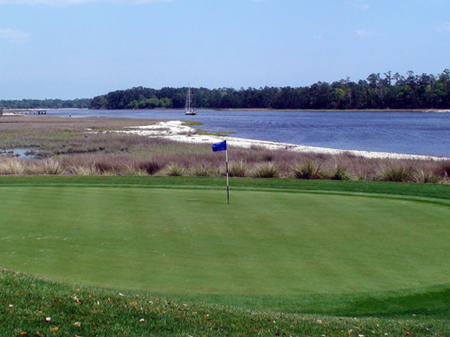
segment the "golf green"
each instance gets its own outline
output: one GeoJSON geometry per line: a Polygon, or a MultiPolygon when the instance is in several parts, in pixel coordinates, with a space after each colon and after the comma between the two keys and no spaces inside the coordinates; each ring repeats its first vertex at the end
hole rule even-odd
{"type": "Polygon", "coordinates": [[[235,190],[231,196],[231,204],[227,205],[225,192],[213,189],[113,187],[43,187],[22,186],[0,188],[0,261],[1,267],[67,282],[106,287],[184,294],[220,294],[277,295],[325,293],[347,293],[404,289],[449,283],[450,275],[450,207],[413,198],[318,193],[235,190]]]}

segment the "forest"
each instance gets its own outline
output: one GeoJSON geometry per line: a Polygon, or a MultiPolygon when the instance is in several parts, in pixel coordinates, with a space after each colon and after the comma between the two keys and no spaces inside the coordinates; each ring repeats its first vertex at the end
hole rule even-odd
{"type": "MultiPolygon", "coordinates": [[[[196,109],[299,109],[322,110],[379,110],[450,109],[450,70],[446,69],[437,75],[429,74],[415,75],[413,71],[409,71],[405,76],[389,71],[385,73],[372,73],[366,79],[355,82],[348,78],[330,83],[324,82],[318,82],[312,85],[303,87],[280,87],[242,88],[238,89],[230,88],[209,89],[205,88],[191,88],[192,104],[196,109]]],[[[12,100],[0,100],[0,108],[9,109],[30,109],[45,108],[49,109],[68,108],[113,109],[146,109],[163,108],[179,109],[184,108],[188,87],[179,88],[165,87],[159,89],[145,88],[140,86],[125,90],[112,91],[105,95],[96,96],[92,99],[78,99],[70,100],[52,99],[38,100],[34,99],[12,100]]]]}
{"type": "MultiPolygon", "coordinates": [[[[241,88],[239,90],[232,88],[209,89],[205,88],[191,88],[192,103],[195,108],[202,109],[309,109],[318,110],[327,109],[350,110],[378,109],[382,110],[391,109],[450,109],[450,70],[446,69],[442,73],[435,75],[422,74],[417,76],[410,70],[405,76],[389,71],[383,74],[377,73],[370,74],[367,79],[354,82],[348,78],[331,83],[323,82],[318,82],[310,86],[302,87],[287,87],[241,88]]],[[[105,95],[93,97],[90,109],[127,109],[184,108],[188,88],[175,88],[165,87],[158,90],[144,87],[135,87],[131,89],[113,91],[105,95]]]]}
{"type": "Polygon", "coordinates": [[[76,99],[72,100],[50,99],[41,100],[35,99],[24,99],[22,100],[0,100],[0,108],[9,109],[36,109],[45,108],[49,109],[72,108],[90,108],[92,99],[76,99]]]}

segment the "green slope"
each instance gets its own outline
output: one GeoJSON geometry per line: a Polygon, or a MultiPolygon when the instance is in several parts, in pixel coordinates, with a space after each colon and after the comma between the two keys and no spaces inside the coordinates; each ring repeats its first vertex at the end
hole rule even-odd
{"type": "Polygon", "coordinates": [[[17,334],[25,330],[31,333],[45,329],[51,335],[45,315],[59,317],[55,324],[72,336],[77,333],[89,334],[166,335],[200,334],[205,335],[271,335],[275,334],[340,336],[349,332],[383,336],[384,334],[447,335],[450,290],[449,281],[450,191],[448,186],[333,182],[307,182],[288,180],[232,180],[231,204],[227,205],[222,179],[114,177],[9,177],[0,179],[0,266],[77,285],[67,286],[4,271],[0,275],[0,329],[17,334]],[[109,296],[121,304],[113,308],[95,307],[87,294],[91,294],[103,304],[109,296]],[[157,297],[167,298],[162,306],[146,308],[157,297]],[[152,320],[150,325],[139,325],[134,321],[141,316],[152,320]],[[84,305],[72,301],[80,287],[84,305]],[[84,329],[76,329],[71,321],[83,321],[84,329]],[[134,298],[140,309],[126,309],[134,298]],[[89,285],[117,289],[112,291],[88,288],[89,285]],[[194,313],[202,312],[200,321],[190,319],[194,313]],[[120,291],[128,295],[122,300],[116,295],[120,291]],[[293,313],[292,317],[274,312],[293,313]],[[181,310],[186,302],[190,310],[181,310]],[[276,320],[277,328],[268,323],[276,320]],[[245,310],[259,310],[257,314],[245,310]]]}

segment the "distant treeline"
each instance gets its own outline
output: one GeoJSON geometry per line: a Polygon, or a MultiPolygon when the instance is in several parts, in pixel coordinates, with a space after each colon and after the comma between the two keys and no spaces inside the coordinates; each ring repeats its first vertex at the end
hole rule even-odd
{"type": "MultiPolygon", "coordinates": [[[[319,82],[307,87],[286,87],[242,88],[238,90],[231,88],[210,89],[204,88],[191,88],[192,101],[194,108],[219,109],[365,109],[450,109],[450,71],[446,68],[441,74],[433,75],[424,74],[416,76],[411,70],[407,73],[406,77],[390,71],[382,75],[373,73],[364,80],[353,82],[348,78],[330,84],[326,82],[319,82]]],[[[160,90],[140,87],[136,87],[131,89],[114,91],[105,95],[94,97],[90,109],[141,109],[164,108],[184,108],[188,88],[173,88],[165,87],[160,90]]]]}
{"type": "Polygon", "coordinates": [[[41,100],[31,99],[25,99],[21,100],[0,100],[0,108],[9,109],[34,109],[45,108],[49,109],[70,108],[89,108],[91,105],[92,99],[76,99],[72,100],[50,99],[41,100]]]}

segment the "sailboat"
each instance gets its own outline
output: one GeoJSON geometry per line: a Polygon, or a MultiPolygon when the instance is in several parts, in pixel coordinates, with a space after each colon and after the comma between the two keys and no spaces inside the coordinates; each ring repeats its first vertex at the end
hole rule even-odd
{"type": "Polygon", "coordinates": [[[185,111],[185,115],[196,115],[196,111],[191,107],[190,85],[188,91],[188,93],[186,98],[185,111]]]}

